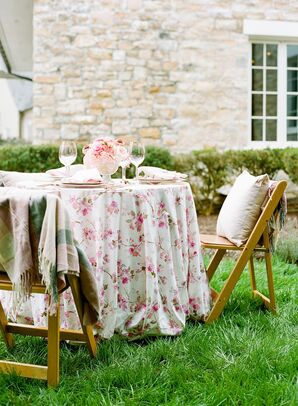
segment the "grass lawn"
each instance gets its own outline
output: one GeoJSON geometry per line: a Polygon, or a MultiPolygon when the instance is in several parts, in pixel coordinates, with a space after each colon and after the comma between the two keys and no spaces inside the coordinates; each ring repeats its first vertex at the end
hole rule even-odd
{"type": "MultiPolygon", "coordinates": [[[[61,384],[57,390],[47,389],[45,382],[24,379],[16,376],[0,375],[0,405],[7,405],[197,405],[251,405],[297,405],[298,337],[297,318],[297,285],[298,273],[297,265],[289,265],[276,256],[274,262],[274,269],[276,292],[279,313],[277,317],[264,310],[257,299],[252,299],[250,290],[248,272],[244,273],[220,319],[211,325],[190,322],[181,336],[173,338],[166,337],[150,338],[130,343],[116,336],[109,341],[103,342],[99,345],[97,359],[91,360],[85,347],[72,347],[63,343],[61,354],[62,363],[61,384]]],[[[46,347],[43,339],[24,337],[17,337],[17,346],[13,351],[13,357],[21,361],[46,363],[46,347]]],[[[226,260],[214,280],[214,286],[219,286],[231,265],[231,260],[226,260]]],[[[261,270],[262,263],[260,260],[257,270],[260,287],[264,287],[265,274],[261,270]]],[[[3,341],[0,340],[0,357],[8,355],[3,341]]]]}

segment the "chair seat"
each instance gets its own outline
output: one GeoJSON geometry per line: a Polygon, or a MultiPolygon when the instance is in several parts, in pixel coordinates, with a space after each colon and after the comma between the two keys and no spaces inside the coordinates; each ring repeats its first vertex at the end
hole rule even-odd
{"type": "Polygon", "coordinates": [[[10,280],[5,272],[0,272],[0,283],[11,283],[10,280]]]}
{"type": "Polygon", "coordinates": [[[237,249],[241,250],[242,248],[243,247],[238,247],[232,243],[227,239],[223,237],[216,235],[205,234],[201,234],[200,236],[201,244],[203,247],[208,248],[217,248],[221,247],[221,248],[237,250],[237,249]]]}
{"type": "MultiPolygon", "coordinates": [[[[237,250],[242,251],[245,246],[246,245],[243,245],[239,247],[230,242],[229,240],[223,237],[216,235],[205,234],[201,234],[200,237],[201,246],[204,248],[217,249],[233,250],[237,250]]],[[[254,251],[258,251],[265,252],[266,250],[267,249],[262,246],[258,246],[254,248],[254,251]]]]}

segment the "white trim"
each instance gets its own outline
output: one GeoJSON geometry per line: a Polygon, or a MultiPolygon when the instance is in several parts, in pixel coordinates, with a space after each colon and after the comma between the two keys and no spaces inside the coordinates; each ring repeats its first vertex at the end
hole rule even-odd
{"type": "Polygon", "coordinates": [[[297,42],[298,36],[298,22],[275,21],[271,20],[251,20],[245,19],[243,22],[243,33],[247,35],[252,39],[267,39],[272,40],[275,38],[280,41],[284,40],[287,41],[296,40],[297,42]]]}
{"type": "MultiPolygon", "coordinates": [[[[273,43],[270,41],[256,41],[252,40],[249,52],[249,67],[250,73],[249,77],[250,89],[250,93],[249,108],[250,106],[249,123],[248,127],[249,129],[248,148],[256,149],[261,148],[273,148],[296,147],[298,146],[298,141],[287,141],[287,119],[297,120],[297,117],[287,117],[287,95],[292,93],[298,96],[298,92],[287,92],[287,73],[288,69],[287,64],[287,42],[283,42],[277,43],[277,54],[278,52],[277,66],[273,69],[277,69],[277,92],[266,91],[266,83],[264,73],[269,67],[266,66],[266,47],[268,43],[273,43]],[[254,67],[252,64],[252,43],[263,43],[263,65],[254,67]],[[277,117],[272,117],[266,116],[266,96],[269,94],[273,94],[277,95],[277,117]],[[259,94],[263,96],[263,110],[261,116],[252,116],[251,105],[252,94],[259,94]],[[277,141],[266,141],[266,120],[271,118],[277,120],[277,141]],[[263,141],[252,141],[251,136],[253,118],[262,120],[262,125],[263,141]],[[252,91],[252,71],[255,69],[260,69],[263,73],[263,89],[258,91],[252,91]]],[[[298,42],[298,37],[296,43],[298,42]]]]}
{"type": "Polygon", "coordinates": [[[287,44],[281,43],[278,48],[278,109],[278,118],[277,139],[280,143],[287,144],[287,44]]]}
{"type": "Polygon", "coordinates": [[[247,146],[248,149],[266,149],[264,148],[276,149],[281,148],[281,149],[290,147],[297,148],[297,141],[288,141],[285,143],[286,142],[272,141],[250,141],[247,146]]]}

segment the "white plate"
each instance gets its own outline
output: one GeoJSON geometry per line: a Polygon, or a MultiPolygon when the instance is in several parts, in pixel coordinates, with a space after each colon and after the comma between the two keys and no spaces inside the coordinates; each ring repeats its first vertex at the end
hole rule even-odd
{"type": "Polygon", "coordinates": [[[147,178],[143,178],[139,177],[139,181],[142,183],[150,183],[155,184],[169,182],[175,182],[180,181],[178,182],[185,181],[186,178],[169,178],[165,179],[147,178]]]}
{"type": "Polygon", "coordinates": [[[63,180],[60,184],[60,186],[64,187],[73,188],[101,188],[105,186],[105,184],[101,182],[63,182],[63,180]]]}

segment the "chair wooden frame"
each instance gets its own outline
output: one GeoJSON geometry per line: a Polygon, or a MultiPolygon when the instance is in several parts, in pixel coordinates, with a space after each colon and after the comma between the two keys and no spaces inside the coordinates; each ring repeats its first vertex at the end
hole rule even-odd
{"type": "MultiPolygon", "coordinates": [[[[60,340],[85,341],[87,345],[91,357],[96,357],[96,343],[92,326],[83,326],[83,304],[80,286],[77,276],[69,275],[67,277],[73,296],[80,321],[82,330],[60,329],[59,299],[56,314],[52,315],[48,314],[48,327],[37,327],[30,325],[18,324],[9,322],[6,316],[0,300],[0,331],[8,348],[12,348],[14,345],[13,333],[32,336],[47,337],[48,341],[48,361],[47,366],[45,366],[0,360],[0,372],[5,373],[10,373],[15,372],[24,377],[46,380],[48,382],[48,386],[55,387],[59,384],[60,370],[60,340]]],[[[12,284],[5,272],[0,272],[0,290],[12,291],[12,284]]],[[[32,288],[32,293],[36,293],[45,294],[45,286],[41,285],[34,285],[32,288]]]]}
{"type": "Polygon", "coordinates": [[[206,323],[210,323],[217,319],[221,313],[242,273],[247,263],[248,264],[250,275],[250,282],[252,291],[254,297],[259,296],[266,307],[275,314],[276,312],[276,306],[272,268],[271,254],[269,241],[268,224],[287,186],[287,182],[283,180],[278,182],[266,204],[262,210],[259,218],[246,243],[242,247],[237,247],[225,238],[212,235],[201,235],[201,246],[205,248],[217,250],[207,268],[207,275],[210,282],[217,268],[225,254],[229,250],[238,250],[240,254],[222,289],[219,293],[211,287],[211,292],[214,303],[210,313],[205,320],[206,323]],[[264,252],[266,268],[269,297],[261,293],[257,288],[254,268],[253,255],[256,251],[264,252]],[[261,236],[263,245],[260,247],[258,246],[261,236]]]}

